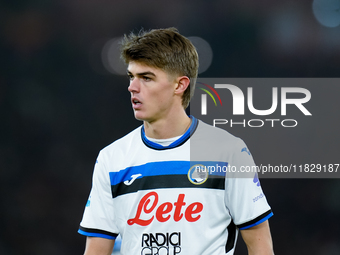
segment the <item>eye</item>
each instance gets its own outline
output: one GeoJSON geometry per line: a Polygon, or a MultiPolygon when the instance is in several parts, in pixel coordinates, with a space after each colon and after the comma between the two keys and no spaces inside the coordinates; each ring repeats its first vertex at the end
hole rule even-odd
{"type": "Polygon", "coordinates": [[[127,76],[129,80],[133,80],[133,78],[134,78],[132,74],[127,74],[127,76]]]}
{"type": "Polygon", "coordinates": [[[146,81],[151,81],[151,78],[146,76],[143,76],[143,80],[146,81]]]}

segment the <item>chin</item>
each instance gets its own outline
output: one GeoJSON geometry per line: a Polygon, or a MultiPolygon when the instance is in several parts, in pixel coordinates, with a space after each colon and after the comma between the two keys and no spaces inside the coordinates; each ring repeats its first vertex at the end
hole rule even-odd
{"type": "Polygon", "coordinates": [[[144,115],[143,117],[143,114],[139,113],[141,112],[136,111],[135,110],[134,115],[137,120],[144,121],[147,119],[144,115]]]}
{"type": "Polygon", "coordinates": [[[151,123],[156,119],[151,117],[140,113],[141,112],[135,112],[134,115],[136,119],[140,121],[144,121],[150,123],[151,123]]]}

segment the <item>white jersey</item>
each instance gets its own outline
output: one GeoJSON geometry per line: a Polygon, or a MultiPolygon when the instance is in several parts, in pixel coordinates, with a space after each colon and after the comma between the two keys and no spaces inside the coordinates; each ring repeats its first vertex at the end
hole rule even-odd
{"type": "Polygon", "coordinates": [[[208,125],[192,117],[191,127],[184,135],[168,146],[162,146],[147,139],[142,126],[105,148],[100,152],[95,165],[92,188],[78,232],[84,235],[113,239],[120,233],[122,237],[121,254],[134,255],[193,254],[210,255],[233,254],[239,228],[246,229],[261,223],[271,217],[272,213],[263,193],[256,174],[252,173],[251,178],[245,178],[237,174],[242,168],[255,166],[251,154],[242,140],[233,136],[226,131],[208,125]]]}

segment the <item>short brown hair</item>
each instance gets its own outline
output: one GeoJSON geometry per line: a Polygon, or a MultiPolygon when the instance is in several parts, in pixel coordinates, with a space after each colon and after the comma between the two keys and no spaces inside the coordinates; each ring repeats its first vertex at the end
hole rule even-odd
{"type": "Polygon", "coordinates": [[[129,36],[125,35],[122,42],[121,53],[121,57],[127,64],[131,61],[135,61],[143,63],[149,66],[161,69],[171,75],[186,76],[190,79],[190,84],[183,95],[182,104],[185,109],[188,106],[194,91],[198,70],[198,55],[196,50],[190,40],[180,34],[176,28],[169,28],[165,29],[155,29],[148,31],[141,30],[138,35],[131,33],[129,36]]]}

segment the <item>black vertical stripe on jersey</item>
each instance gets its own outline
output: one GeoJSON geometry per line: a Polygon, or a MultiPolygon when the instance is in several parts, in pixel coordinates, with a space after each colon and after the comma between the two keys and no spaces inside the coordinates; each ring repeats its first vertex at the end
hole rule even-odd
{"type": "Polygon", "coordinates": [[[225,187],[225,178],[221,176],[210,176],[204,183],[200,184],[194,184],[190,182],[187,175],[160,175],[158,176],[146,176],[141,178],[137,178],[131,185],[127,185],[122,182],[111,186],[112,196],[114,198],[126,194],[136,192],[140,190],[145,190],[165,188],[198,188],[219,189],[223,190],[225,187]]]}
{"type": "Polygon", "coordinates": [[[228,237],[225,248],[225,252],[227,253],[234,248],[234,247],[236,236],[237,230],[236,232],[236,227],[233,221],[231,221],[227,228],[228,233],[228,237]]]}

